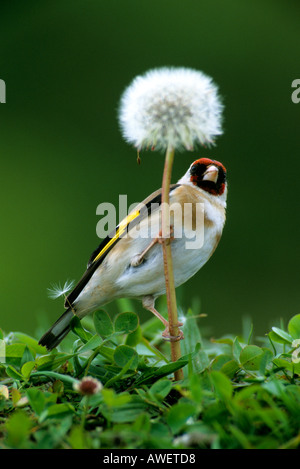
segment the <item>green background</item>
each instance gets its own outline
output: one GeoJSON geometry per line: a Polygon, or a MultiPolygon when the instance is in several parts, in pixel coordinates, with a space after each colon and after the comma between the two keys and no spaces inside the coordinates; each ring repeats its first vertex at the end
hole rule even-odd
{"type": "MultiPolygon", "coordinates": [[[[99,243],[96,233],[96,207],[102,202],[118,203],[118,194],[127,194],[129,203],[140,201],[161,185],[164,156],[156,152],[142,152],[142,166],[136,165],[136,151],[123,140],[118,126],[117,111],[121,94],[134,77],[153,67],[169,65],[190,67],[204,71],[218,84],[225,106],[224,135],[218,139],[214,148],[176,154],[172,180],[176,182],[195,159],[205,156],[222,161],[227,168],[229,181],[228,216],[222,240],[215,254],[205,267],[177,293],[181,303],[186,309],[196,297],[201,299],[201,312],[209,315],[200,322],[214,336],[241,331],[242,317],[251,316],[256,334],[266,333],[273,318],[282,318],[286,321],[300,309],[299,266],[299,106],[291,101],[292,81],[300,77],[299,58],[300,0],[229,0],[106,0],[0,1],[0,78],[6,81],[8,103],[0,105],[1,211],[1,263],[0,326],[5,330],[21,330],[31,335],[43,323],[55,320],[63,310],[62,300],[49,300],[46,289],[53,283],[81,277],[90,254],[99,243]]],[[[138,306],[143,318],[151,317],[138,306]]],[[[112,304],[108,310],[114,314],[117,305],[112,304]]]]}

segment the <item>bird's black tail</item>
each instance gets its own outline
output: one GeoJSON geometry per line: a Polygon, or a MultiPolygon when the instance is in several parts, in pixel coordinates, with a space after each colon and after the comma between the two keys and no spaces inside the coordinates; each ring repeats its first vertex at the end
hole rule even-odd
{"type": "Polygon", "coordinates": [[[64,312],[60,317],[53,325],[42,337],[39,342],[40,345],[45,346],[49,351],[56,347],[71,330],[71,321],[74,316],[74,314],[70,308],[64,312]]]}

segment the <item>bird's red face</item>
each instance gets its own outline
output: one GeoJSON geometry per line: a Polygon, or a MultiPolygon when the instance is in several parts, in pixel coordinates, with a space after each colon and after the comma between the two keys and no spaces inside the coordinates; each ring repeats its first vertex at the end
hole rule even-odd
{"type": "Polygon", "coordinates": [[[206,158],[202,158],[195,161],[192,165],[190,169],[190,181],[195,185],[209,193],[215,195],[219,196],[223,194],[225,190],[226,184],[226,170],[222,163],[217,161],[206,158]]]}

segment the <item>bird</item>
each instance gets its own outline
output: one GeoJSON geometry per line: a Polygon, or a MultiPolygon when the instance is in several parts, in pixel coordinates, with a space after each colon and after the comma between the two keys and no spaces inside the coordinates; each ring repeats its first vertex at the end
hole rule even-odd
{"type": "MultiPolygon", "coordinates": [[[[178,337],[171,337],[169,329],[169,323],[155,308],[155,299],[166,293],[163,263],[161,222],[161,207],[162,189],[154,192],[134,208],[100,244],[90,257],[85,273],[71,292],[65,298],[65,311],[46,333],[41,337],[39,344],[50,350],[58,346],[71,329],[72,318],[76,315],[80,319],[118,298],[132,298],[141,300],[144,308],[159,318],[165,328],[161,336],[167,340],[180,340],[184,338],[183,333],[180,329],[178,337]]],[[[218,161],[208,158],[201,158],[194,161],[176,184],[171,184],[169,196],[170,206],[170,240],[173,265],[175,288],[184,283],[197,273],[210,258],[219,244],[226,218],[227,174],[225,166],[218,161]],[[199,246],[189,245],[201,230],[199,246]],[[202,214],[202,223],[197,223],[197,213],[202,214]],[[189,207],[188,216],[183,211],[189,207]],[[203,209],[198,212],[198,207],[203,209]]]]}

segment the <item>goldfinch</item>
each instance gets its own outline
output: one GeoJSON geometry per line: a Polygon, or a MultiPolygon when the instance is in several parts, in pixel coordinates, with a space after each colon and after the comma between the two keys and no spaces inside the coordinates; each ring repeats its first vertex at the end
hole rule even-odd
{"type": "MultiPolygon", "coordinates": [[[[71,293],[66,297],[65,304],[66,311],[42,337],[39,342],[50,350],[58,345],[71,329],[70,323],[75,313],[80,319],[117,298],[135,298],[141,300],[144,308],[150,311],[160,319],[165,327],[163,334],[164,339],[183,339],[181,330],[179,338],[170,338],[168,321],[155,309],[155,300],[165,293],[165,284],[160,224],[161,220],[161,189],[149,196],[140,204],[117,226],[115,231],[102,241],[89,260],[86,271],[71,293]]],[[[227,193],[226,170],[222,163],[206,158],[202,158],[193,162],[183,177],[170,187],[170,212],[171,242],[175,287],[184,283],[195,274],[209,259],[214,252],[220,240],[226,217],[226,201],[227,193]],[[190,245],[192,239],[197,237],[197,230],[203,233],[201,244],[194,247],[190,245]],[[202,215],[202,223],[197,223],[198,214],[202,215]],[[188,215],[184,215],[187,208],[188,215]]]]}

